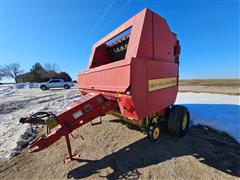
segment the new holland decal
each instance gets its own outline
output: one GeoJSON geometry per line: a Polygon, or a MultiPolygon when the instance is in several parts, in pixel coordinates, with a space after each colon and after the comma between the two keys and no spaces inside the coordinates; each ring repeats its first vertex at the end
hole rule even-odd
{"type": "Polygon", "coordinates": [[[175,77],[171,77],[167,78],[155,79],[149,80],[148,86],[149,84],[149,91],[153,91],[161,89],[170,87],[178,85],[177,84],[177,78],[175,77]]]}

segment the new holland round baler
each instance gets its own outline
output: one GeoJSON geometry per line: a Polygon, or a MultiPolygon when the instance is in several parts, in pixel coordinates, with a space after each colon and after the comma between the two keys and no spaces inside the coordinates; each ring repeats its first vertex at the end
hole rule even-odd
{"type": "Polygon", "coordinates": [[[45,149],[55,142],[63,136],[66,138],[69,154],[68,160],[72,160],[76,157],[72,153],[70,144],[69,135],[74,130],[98,117],[101,117],[108,113],[120,117],[132,124],[139,126],[141,129],[146,131],[150,140],[155,141],[159,138],[161,127],[166,127],[173,136],[183,136],[187,131],[189,124],[189,112],[185,107],[173,105],[176,99],[178,90],[180,45],[175,33],[172,33],[167,23],[162,17],[148,9],[144,9],[96,43],[93,47],[89,61],[88,70],[78,73],[78,84],[81,95],[81,101],[72,102],[69,108],[57,116],[51,113],[40,113],[26,118],[22,118],[21,122],[25,123],[44,122],[53,132],[41,136],[30,145],[31,151],[36,152],[45,149]]]}

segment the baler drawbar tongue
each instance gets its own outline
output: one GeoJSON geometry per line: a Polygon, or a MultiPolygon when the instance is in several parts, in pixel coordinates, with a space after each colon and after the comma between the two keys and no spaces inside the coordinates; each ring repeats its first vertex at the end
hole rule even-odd
{"type": "Polygon", "coordinates": [[[81,96],[81,101],[77,102],[73,102],[70,109],[68,109],[56,117],[53,113],[45,112],[40,112],[26,118],[21,118],[20,121],[22,123],[43,124],[47,125],[50,130],[52,125],[53,131],[45,136],[45,134],[41,136],[29,145],[30,152],[37,152],[42,150],[48,147],[53,144],[62,137],[64,136],[66,140],[67,145],[69,154],[69,156],[66,160],[68,162],[75,159],[72,153],[69,136],[72,132],[74,130],[89,122],[98,117],[105,115],[108,111],[112,109],[113,106],[111,101],[107,99],[101,94],[95,94],[93,95],[81,96]],[[54,127],[53,124],[55,124],[56,126],[56,121],[58,126],[54,127]]]}

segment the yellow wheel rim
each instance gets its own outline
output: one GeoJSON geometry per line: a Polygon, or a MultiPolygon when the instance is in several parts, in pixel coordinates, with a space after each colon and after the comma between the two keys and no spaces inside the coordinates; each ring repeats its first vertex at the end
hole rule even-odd
{"type": "Polygon", "coordinates": [[[186,112],[183,118],[182,126],[182,130],[186,130],[185,129],[187,125],[188,119],[187,114],[186,112]]]}
{"type": "Polygon", "coordinates": [[[153,137],[155,140],[159,137],[160,133],[160,129],[159,128],[155,128],[153,131],[153,137]]]}

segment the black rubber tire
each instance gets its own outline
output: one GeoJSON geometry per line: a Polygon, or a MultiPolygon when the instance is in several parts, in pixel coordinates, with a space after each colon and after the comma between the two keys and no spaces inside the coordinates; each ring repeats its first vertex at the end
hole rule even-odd
{"type": "Polygon", "coordinates": [[[48,89],[45,85],[43,85],[39,88],[44,91],[48,89]]]}
{"type": "Polygon", "coordinates": [[[64,85],[64,89],[70,89],[70,86],[66,84],[64,85]]]}
{"type": "Polygon", "coordinates": [[[158,140],[160,136],[161,132],[160,125],[158,124],[153,124],[149,126],[148,131],[148,137],[150,140],[150,141],[154,142],[158,140]],[[154,136],[154,132],[158,127],[159,131],[159,134],[157,138],[155,137],[154,136]]]}
{"type": "Polygon", "coordinates": [[[187,108],[183,106],[177,105],[176,105],[172,107],[169,113],[168,120],[168,131],[169,131],[171,135],[178,137],[182,137],[183,136],[187,133],[189,126],[190,118],[190,114],[187,108]],[[185,113],[187,116],[187,123],[184,129],[183,128],[183,124],[185,113]]]}

